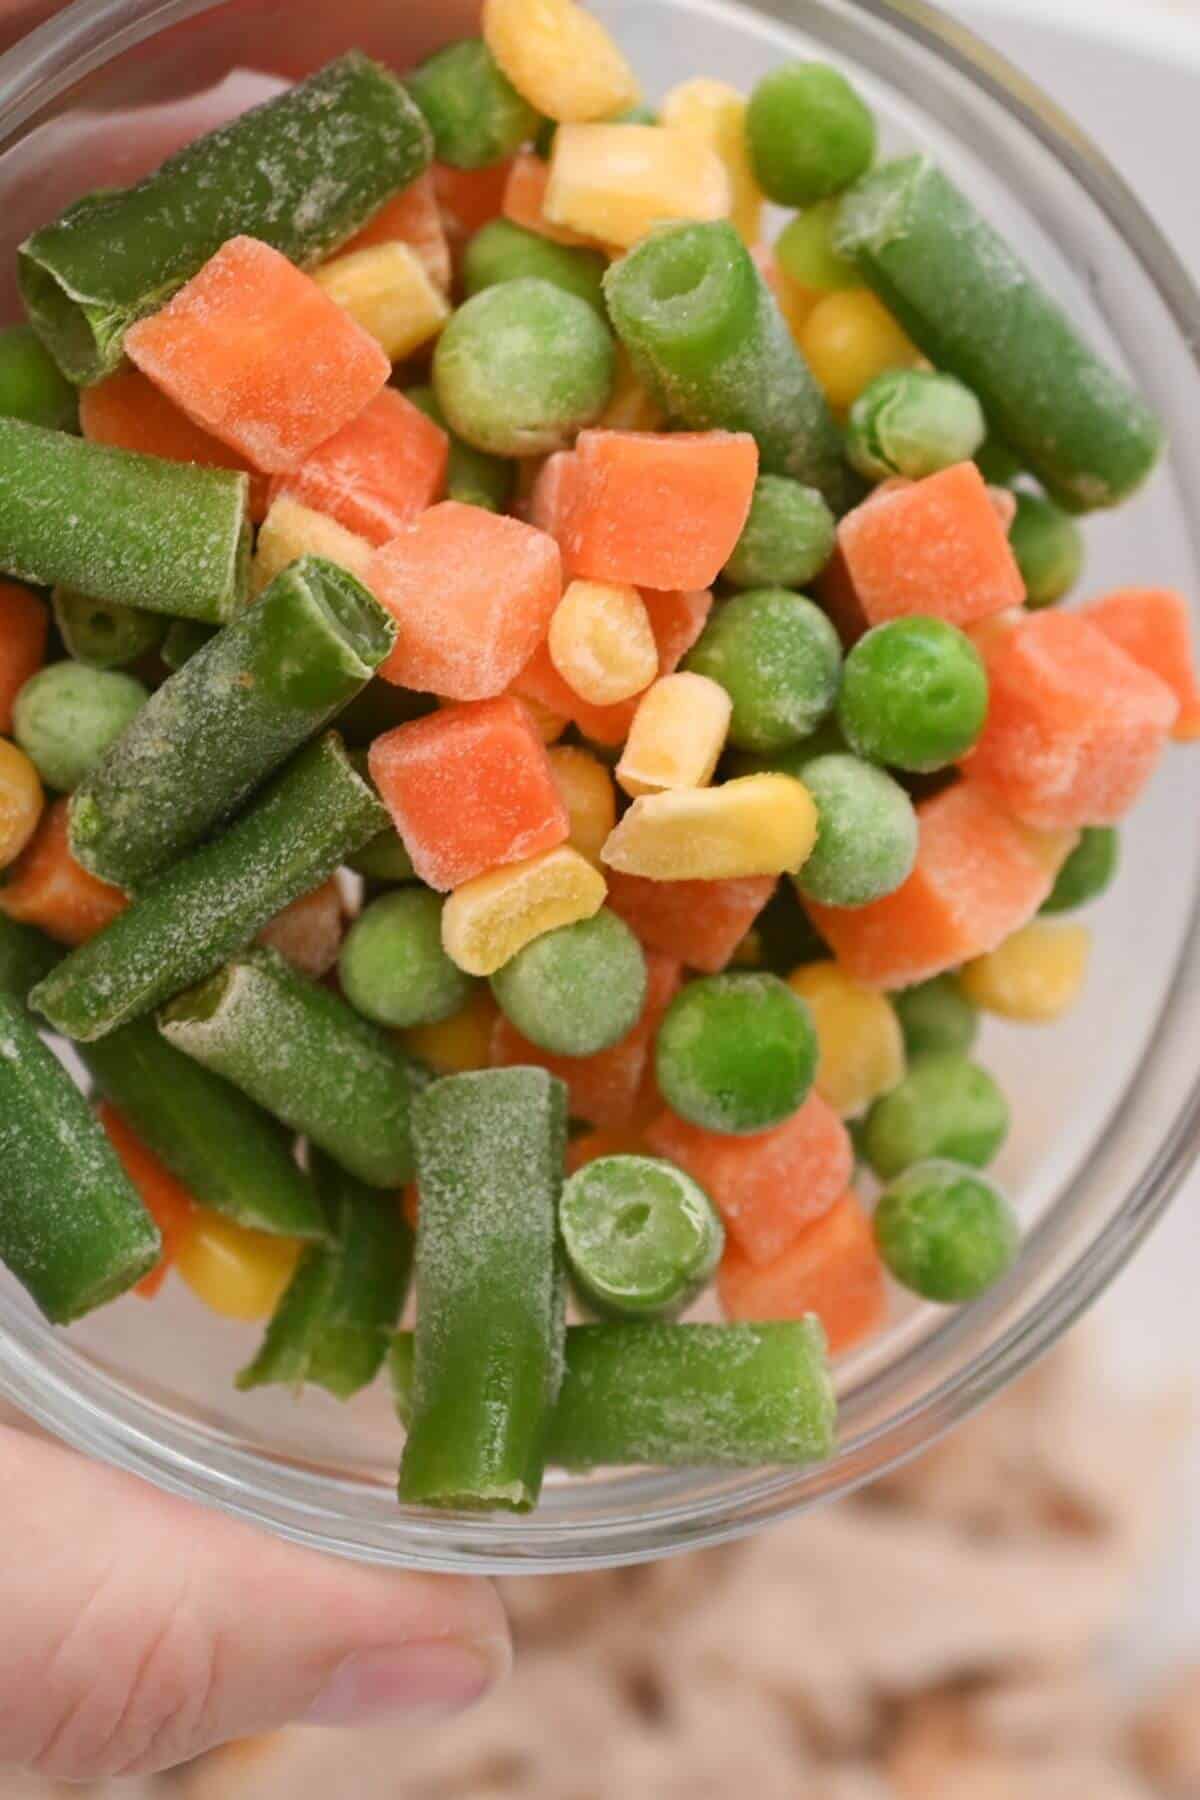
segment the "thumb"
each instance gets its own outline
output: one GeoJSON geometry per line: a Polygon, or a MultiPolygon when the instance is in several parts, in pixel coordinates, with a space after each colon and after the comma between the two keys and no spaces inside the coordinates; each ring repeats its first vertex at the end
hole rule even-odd
{"type": "Polygon", "coordinates": [[[382,1571],[295,1548],[39,1440],[0,1429],[0,1491],[6,1498],[0,1555],[0,1759],[68,1780],[151,1772],[190,1758],[218,1743],[296,1721],[346,1726],[385,1716],[456,1711],[477,1699],[508,1669],[508,1630],[495,1592],[487,1582],[382,1571]]]}

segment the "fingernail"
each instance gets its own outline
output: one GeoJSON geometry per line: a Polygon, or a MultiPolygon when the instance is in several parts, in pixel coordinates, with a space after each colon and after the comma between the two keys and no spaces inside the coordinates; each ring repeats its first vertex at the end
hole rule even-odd
{"type": "Polygon", "coordinates": [[[497,1671],[484,1651],[452,1640],[429,1640],[394,1649],[354,1652],[339,1664],[310,1707],[303,1722],[312,1725],[340,1727],[362,1725],[399,1715],[418,1714],[431,1717],[456,1713],[478,1701],[492,1685],[497,1671]]]}

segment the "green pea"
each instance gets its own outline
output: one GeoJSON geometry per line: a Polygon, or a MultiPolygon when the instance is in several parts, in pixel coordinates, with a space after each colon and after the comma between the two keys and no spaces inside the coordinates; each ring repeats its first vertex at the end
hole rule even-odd
{"type": "Polygon", "coordinates": [[[875,154],[876,128],[873,115],[843,74],[828,64],[798,60],[775,68],[756,85],[748,103],[746,127],[756,177],[768,198],[784,206],[805,207],[842,191],[867,171],[875,154]]]}
{"type": "Polygon", "coordinates": [[[19,325],[0,332],[0,414],[52,429],[74,432],[78,429],[78,392],[66,378],[30,326],[19,325]]]}
{"type": "Polygon", "coordinates": [[[18,692],[13,711],[13,737],[34,763],[47,787],[66,793],[73,790],[121,734],[149,696],[142,683],[125,674],[65,661],[48,665],[29,679],[18,692]]]}
{"type": "Polygon", "coordinates": [[[685,661],[684,668],[715,680],[729,693],[732,703],[730,743],[746,750],[772,753],[810,734],[831,711],[836,701],[841,668],[841,645],[831,621],[811,600],[780,588],[766,588],[740,594],[719,607],[685,661]]]}
{"type": "Polygon", "coordinates": [[[847,753],[817,757],[804,764],[801,778],[818,808],[818,830],[812,853],[794,878],[800,896],[824,904],[842,907],[861,907],[894,891],[909,877],[915,861],[918,838],[917,818],[911,800],[902,787],[882,770],[847,753]]]}
{"type": "Polygon", "coordinates": [[[381,1024],[396,1027],[438,1022],[461,1009],[472,991],[473,983],[447,956],[441,944],[442,899],[425,888],[411,887],[381,896],[366,907],[343,941],[338,963],[339,978],[346,999],[365,1017],[381,1024]]]}
{"type": "Polygon", "coordinates": [[[918,774],[933,772],[961,758],[978,739],[987,717],[988,683],[982,658],[965,634],[938,618],[911,615],[868,630],[846,657],[837,720],[851,749],[868,760],[918,774]]]}
{"type": "Polygon", "coordinates": [[[1021,461],[1001,440],[990,435],[976,452],[973,459],[985,481],[997,487],[1010,487],[1020,479],[1024,471],[1021,461]]]}
{"type": "Polygon", "coordinates": [[[409,854],[395,827],[386,827],[359,850],[347,857],[347,866],[369,880],[397,884],[415,881],[416,874],[409,854]]]}
{"type": "Polygon", "coordinates": [[[1084,564],[1084,541],[1079,526],[1063,509],[1042,495],[1022,491],[1017,496],[1017,510],[1009,531],[1009,541],[1026,586],[1026,604],[1033,609],[1048,607],[1065,597],[1079,580],[1084,564]]]}
{"type": "Polygon", "coordinates": [[[640,1017],[646,993],[646,959],[636,936],[616,914],[605,908],[590,918],[547,933],[530,943],[491,977],[492,991],[501,1010],[527,1039],[554,1054],[585,1057],[611,1046],[627,1035],[640,1017]]]}
{"type": "Polygon", "coordinates": [[[165,615],[151,613],[114,603],[98,601],[64,588],[56,588],[52,596],[55,619],[65,647],[72,658],[93,668],[106,669],[124,667],[161,644],[169,627],[165,615]]]}
{"type": "Polygon", "coordinates": [[[864,284],[856,265],[835,250],[832,239],[832,228],[838,205],[836,197],[812,205],[792,219],[776,241],[774,251],[776,262],[786,275],[805,288],[822,292],[836,292],[860,287],[864,284]]]}
{"type": "Polygon", "coordinates": [[[499,283],[525,277],[546,280],[592,305],[603,319],[607,318],[601,284],[608,260],[599,252],[563,245],[502,217],[487,222],[472,237],[464,250],[461,270],[464,293],[469,297],[499,283]]]}
{"type": "Polygon", "coordinates": [[[722,573],[726,581],[739,588],[801,588],[821,573],[834,551],[836,532],[834,516],[820,492],[785,476],[763,474],[757,480],[749,514],[741,536],[722,573]]]}
{"type": "Polygon", "coordinates": [[[432,386],[422,385],[405,389],[405,397],[448,433],[449,445],[446,479],[446,498],[495,512],[507,511],[516,481],[516,466],[511,460],[484,452],[465,442],[448,428],[432,386]]]}
{"type": "Polygon", "coordinates": [[[946,973],[894,994],[892,999],[904,1036],[906,1052],[910,1060],[929,1053],[950,1052],[965,1055],[971,1048],[978,1034],[979,1014],[954,975],[946,973]]]}
{"type": "Polygon", "coordinates": [[[577,431],[598,417],[610,398],[615,372],[615,348],[612,336],[591,305],[544,280],[525,277],[491,287],[467,300],[449,320],[439,339],[432,363],[436,397],[452,430],[475,447],[502,456],[533,456],[565,447],[577,431]]]}
{"type": "Polygon", "coordinates": [[[990,1182],[948,1160],[919,1164],[900,1176],[885,1189],[876,1210],[873,1229],[883,1262],[898,1282],[927,1300],[949,1304],[970,1301],[995,1283],[1012,1266],[1020,1246],[1019,1224],[1010,1203],[990,1182]]]}
{"type": "Polygon", "coordinates": [[[1008,1103],[990,1074],[960,1054],[944,1052],[920,1057],[913,1062],[901,1082],[873,1104],[868,1115],[864,1135],[864,1152],[877,1175],[884,1181],[929,1158],[943,1157],[975,1167],[986,1167],[999,1150],[1008,1133],[1010,1118],[1008,1103]]]}
{"type": "Polygon", "coordinates": [[[780,978],[770,974],[735,972],[704,978],[685,986],[669,1007],[658,1033],[655,1070],[664,1100],[679,1116],[712,1132],[740,1135],[762,1132],[790,1117],[805,1100],[814,1080],[818,1053],[817,1038],[808,1007],[780,978]]]}
{"type": "Polygon", "coordinates": [[[1114,827],[1086,827],[1081,832],[1079,842],[1062,866],[1049,896],[1041,908],[1042,913],[1060,913],[1072,911],[1097,898],[1109,888],[1117,873],[1120,855],[1119,835],[1114,827]]]}
{"type": "Polygon", "coordinates": [[[984,442],[987,431],[983,411],[971,390],[952,376],[916,369],[892,369],[875,378],[852,405],[848,421],[847,454],[851,463],[867,480],[880,481],[896,475],[918,480],[972,458],[984,442]]]}
{"type": "Polygon", "coordinates": [[[426,59],[405,78],[405,86],[427,120],[434,138],[434,156],[439,160],[464,170],[491,165],[513,154],[538,128],[538,115],[506,78],[482,39],[472,37],[450,45],[426,59]]]}

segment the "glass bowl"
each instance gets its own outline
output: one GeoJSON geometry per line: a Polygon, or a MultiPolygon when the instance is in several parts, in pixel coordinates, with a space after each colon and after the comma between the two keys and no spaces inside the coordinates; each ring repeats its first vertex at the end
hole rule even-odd
{"type": "MultiPolygon", "coordinates": [[[[436,1514],[398,1507],[393,1493],[399,1436],[383,1383],[347,1407],[314,1393],[294,1402],[279,1391],[237,1396],[230,1381],[259,1335],[206,1314],[177,1281],[154,1306],[129,1298],[65,1333],[51,1332],[12,1284],[0,1281],[0,1391],[78,1448],[312,1546],[365,1559],[431,1569],[532,1572],[594,1567],[662,1555],[722,1539],[847,1491],[918,1451],[1013,1377],[1070,1325],[1119,1270],[1162,1210],[1200,1147],[1196,1023],[1200,1015],[1196,765],[1172,757],[1125,831],[1121,881],[1095,914],[1095,964],[1084,1005],[1063,1025],[1040,1032],[989,1026],[983,1055],[1011,1094],[1016,1125],[997,1171],[1024,1217],[1024,1251],[1007,1281],[959,1313],[897,1302],[888,1330],[837,1366],[842,1422],[837,1455],[811,1472],[635,1472],[548,1481],[541,1507],[526,1518],[436,1514]]],[[[1190,517],[1200,493],[1200,410],[1195,406],[1200,299],[1166,241],[1098,150],[1032,86],[956,24],[912,0],[761,0],[597,0],[655,96],[686,76],[714,72],[745,89],[782,56],[831,55],[859,82],[881,117],[888,151],[921,144],[943,158],[1095,337],[1129,369],[1172,428],[1172,458],[1131,508],[1087,522],[1090,588],[1157,581],[1200,593],[1200,563],[1190,517]]],[[[5,310],[16,314],[10,274],[14,244],[77,192],[136,176],[185,139],[270,90],[260,74],[298,76],[353,43],[401,66],[472,26],[470,0],[390,6],[367,0],[79,0],[0,59],[0,266],[5,310]]]]}

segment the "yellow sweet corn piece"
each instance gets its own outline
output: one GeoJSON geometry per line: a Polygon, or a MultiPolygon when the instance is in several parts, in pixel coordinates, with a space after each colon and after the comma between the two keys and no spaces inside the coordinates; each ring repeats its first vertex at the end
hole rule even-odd
{"type": "Polygon", "coordinates": [[[499,1010],[488,988],[481,985],[461,1010],[443,1021],[410,1028],[399,1035],[402,1047],[409,1053],[427,1063],[441,1074],[464,1073],[488,1067],[493,1026],[499,1010]]]}
{"type": "Polygon", "coordinates": [[[816,807],[803,783],[783,774],[765,773],[735,779],[717,787],[674,790],[636,799],[605,844],[602,860],[613,869],[655,880],[700,880],[775,875],[798,870],[811,852],[817,829],[816,807]]]}
{"type": "Polygon", "coordinates": [[[299,1241],[242,1227],[208,1209],[197,1208],[186,1236],[177,1253],[174,1266],[187,1286],[209,1309],[228,1317],[251,1322],[271,1315],[291,1279],[303,1247],[299,1241]]]}
{"type": "Polygon", "coordinates": [[[552,745],[564,734],[570,722],[568,718],[559,714],[539,700],[523,696],[522,703],[531,714],[536,729],[544,744],[552,745]]]}
{"type": "Polygon", "coordinates": [[[760,236],[764,197],[754,175],[745,127],[746,99],[736,88],[714,78],[698,77],[679,84],[666,95],[658,111],[661,125],[684,132],[715,151],[724,164],[730,180],[732,201],[730,218],[747,244],[754,247],[760,236]]]}
{"type": "Polygon", "coordinates": [[[491,871],[464,884],[449,896],[442,913],[443,946],[455,964],[469,974],[484,976],[494,973],[529,943],[549,931],[591,917],[601,908],[608,888],[601,873],[570,845],[563,845],[538,856],[491,871]]]}
{"type": "Polygon", "coordinates": [[[1020,825],[1019,829],[1030,852],[1050,876],[1056,878],[1063,865],[1079,843],[1081,833],[1076,829],[1048,830],[1037,830],[1031,827],[1020,825]]]}
{"type": "Polygon", "coordinates": [[[0,870],[12,863],[32,837],[43,809],[44,797],[40,779],[32,761],[19,747],[6,739],[0,739],[0,870]]]}
{"type": "Polygon", "coordinates": [[[400,361],[437,335],[449,316],[450,306],[442,290],[433,282],[423,261],[409,245],[396,242],[375,245],[335,258],[313,272],[313,279],[377,341],[391,362],[400,361]]]}
{"type": "Polygon", "coordinates": [[[616,371],[612,393],[607,406],[597,421],[597,426],[605,429],[639,431],[658,431],[666,421],[666,414],[638,380],[623,346],[618,345],[616,371]]]}
{"type": "Polygon", "coordinates": [[[583,121],[610,118],[636,104],[641,90],[632,68],[604,26],[574,0],[483,0],[482,35],[496,61],[516,89],[542,115],[558,121],[583,121]]]}
{"type": "Polygon", "coordinates": [[[903,1034],[895,1011],[885,994],[855,982],[835,962],[825,961],[798,967],[788,978],[788,985],[809,1005],[818,1037],[819,1059],[815,1085],[822,1097],[843,1117],[853,1117],[898,1084],[906,1072],[903,1034]]]}
{"type": "Polygon", "coordinates": [[[581,698],[599,707],[614,704],[643,692],[656,677],[659,662],[657,644],[645,604],[636,587],[581,580],[571,581],[550,620],[547,648],[554,667],[565,682],[581,698]]]}
{"type": "Polygon", "coordinates": [[[258,594],[285,568],[300,557],[309,554],[320,556],[340,565],[364,582],[374,550],[369,543],[328,516],[307,507],[283,492],[273,501],[259,531],[251,572],[251,591],[258,594]]]}
{"type": "Polygon", "coordinates": [[[568,842],[591,863],[598,864],[603,847],[616,822],[616,794],[610,770],[591,752],[575,746],[560,746],[550,751],[549,758],[556,783],[569,816],[570,827],[568,842]]]}
{"type": "Polygon", "coordinates": [[[615,775],[620,786],[633,797],[669,790],[705,787],[710,782],[728,735],[732,706],[728,691],[706,676],[684,672],[664,677],[647,690],[637,708],[615,775]]]}
{"type": "Polygon", "coordinates": [[[961,985],[968,998],[979,1008],[1012,1020],[1029,1023],[1049,1023],[1063,1016],[1076,1003],[1086,980],[1091,944],[1091,933],[1086,925],[1036,920],[1009,937],[997,949],[965,965],[960,974],[961,985]]]}
{"type": "Polygon", "coordinates": [[[683,134],[662,127],[633,124],[574,124],[560,127],[555,137],[544,209],[547,220],[624,249],[633,245],[657,223],[679,219],[710,220],[727,216],[731,203],[730,181],[724,165],[714,151],[683,134]]]}
{"type": "Polygon", "coordinates": [[[868,289],[852,289],[829,294],[814,307],[799,329],[798,344],[832,408],[845,412],[876,377],[890,369],[915,366],[921,355],[886,308],[868,289]]]}

